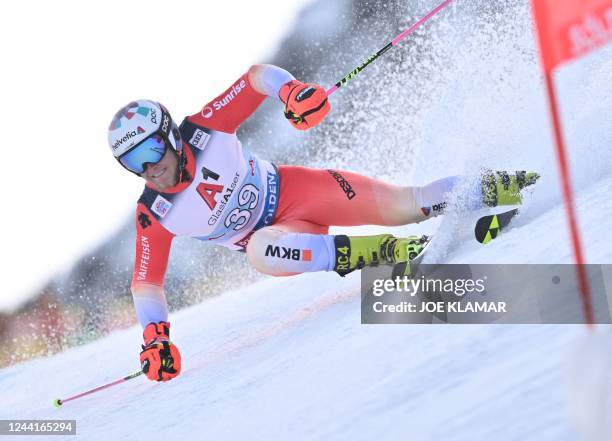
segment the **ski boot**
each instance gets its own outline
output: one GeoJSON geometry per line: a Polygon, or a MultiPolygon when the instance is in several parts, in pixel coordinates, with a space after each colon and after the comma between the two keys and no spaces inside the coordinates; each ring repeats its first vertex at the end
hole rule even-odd
{"type": "Polygon", "coordinates": [[[354,270],[377,266],[381,264],[394,266],[401,263],[405,263],[413,261],[421,255],[430,238],[426,236],[410,236],[406,238],[397,238],[389,234],[370,236],[354,236],[336,235],[334,239],[336,254],[336,260],[334,269],[339,275],[344,276],[354,270]]]}
{"type": "Polygon", "coordinates": [[[538,173],[534,172],[518,171],[513,174],[510,174],[504,171],[494,171],[487,170],[482,176],[482,190],[483,202],[486,206],[493,207],[501,205],[516,205],[522,203],[522,197],[521,192],[524,188],[535,184],[540,177],[538,173]]]}

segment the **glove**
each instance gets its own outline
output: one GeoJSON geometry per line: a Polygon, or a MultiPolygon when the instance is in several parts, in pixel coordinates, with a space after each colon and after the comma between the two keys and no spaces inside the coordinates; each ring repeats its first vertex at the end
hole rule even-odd
{"type": "Polygon", "coordinates": [[[167,321],[166,322],[150,323],[145,327],[143,334],[144,342],[140,356],[141,368],[144,374],[152,381],[167,381],[179,375],[181,370],[181,356],[177,347],[169,341],[169,329],[170,325],[167,321]]]}
{"type": "Polygon", "coordinates": [[[321,86],[314,84],[306,84],[295,80],[291,80],[283,85],[279,92],[279,97],[285,105],[285,115],[290,121],[293,126],[299,130],[306,130],[319,124],[329,112],[331,108],[327,96],[326,92],[321,86]]]}

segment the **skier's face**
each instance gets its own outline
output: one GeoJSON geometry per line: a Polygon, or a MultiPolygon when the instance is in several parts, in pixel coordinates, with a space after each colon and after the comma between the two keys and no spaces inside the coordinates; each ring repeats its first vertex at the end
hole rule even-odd
{"type": "Polygon", "coordinates": [[[176,185],[178,181],[178,156],[171,148],[167,148],[166,152],[159,162],[155,164],[147,164],[145,171],[141,175],[149,184],[162,191],[170,188],[176,185]]]}

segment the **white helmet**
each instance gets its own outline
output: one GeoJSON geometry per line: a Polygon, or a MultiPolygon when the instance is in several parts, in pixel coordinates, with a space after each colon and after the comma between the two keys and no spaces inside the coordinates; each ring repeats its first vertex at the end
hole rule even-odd
{"type": "Polygon", "coordinates": [[[147,163],[156,163],[160,161],[169,146],[176,152],[182,152],[182,143],[178,128],[171,118],[169,113],[165,107],[159,103],[148,100],[138,100],[129,103],[116,113],[108,129],[108,142],[115,158],[127,169],[138,174],[143,172],[147,163]]]}

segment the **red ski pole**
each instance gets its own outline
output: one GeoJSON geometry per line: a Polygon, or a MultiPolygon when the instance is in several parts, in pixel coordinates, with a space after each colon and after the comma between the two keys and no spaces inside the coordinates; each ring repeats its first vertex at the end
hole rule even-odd
{"type": "Polygon", "coordinates": [[[63,399],[58,398],[54,400],[54,406],[59,408],[63,404],[70,401],[83,397],[108,388],[122,383],[137,377],[144,373],[141,371],[137,371],[127,376],[122,378],[106,384],[70,397],[63,399]]]}
{"type": "Polygon", "coordinates": [[[450,4],[453,0],[445,0],[438,6],[431,11],[417,22],[397,36],[385,46],[377,52],[369,57],[359,66],[352,71],[326,91],[328,96],[335,92],[339,88],[343,86],[351,80],[367,66],[377,59],[392,47],[397,45],[403,40],[410,35],[419,27],[430,19],[440,11],[450,4]]]}

